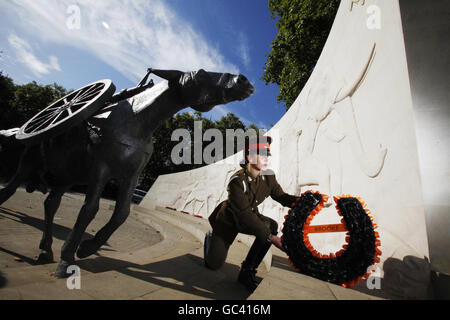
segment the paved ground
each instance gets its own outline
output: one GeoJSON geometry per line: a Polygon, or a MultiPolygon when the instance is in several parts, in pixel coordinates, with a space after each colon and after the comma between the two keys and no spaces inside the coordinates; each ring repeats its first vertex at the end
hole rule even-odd
{"type": "MultiPolygon", "coordinates": [[[[210,271],[203,266],[202,238],[209,227],[206,220],[161,208],[150,211],[134,206],[126,223],[120,227],[103,248],[96,255],[76,261],[81,270],[80,289],[68,289],[66,279],[57,279],[52,276],[57,264],[33,265],[39,251],[38,247],[43,227],[43,195],[38,193],[28,194],[20,189],[14,196],[0,207],[0,299],[165,299],[174,300],[207,299],[373,299],[376,298],[352,289],[347,289],[299,274],[291,269],[284,254],[276,251],[269,273],[263,263],[259,268],[258,275],[262,281],[257,290],[252,295],[236,281],[240,265],[249,249],[243,241],[235,241],[231,248],[225,265],[218,271],[210,271]]],[[[79,195],[68,194],[64,197],[55,221],[53,250],[57,261],[64,240],[73,224],[83,201],[79,195]]],[[[83,237],[91,237],[110,217],[113,207],[110,201],[102,200],[99,212],[83,237]]]]}
{"type": "MultiPolygon", "coordinates": [[[[38,248],[44,226],[44,213],[43,202],[46,196],[38,192],[30,194],[19,188],[17,193],[0,207],[0,251],[15,255],[23,259],[25,263],[31,263],[36,257],[39,252],[38,248]]],[[[142,248],[150,246],[162,240],[162,236],[149,226],[145,226],[132,216],[116,233],[100,251],[101,256],[110,256],[119,253],[131,253],[142,248]]],[[[61,246],[74,224],[84,199],[84,195],[72,194],[67,194],[63,197],[61,206],[55,216],[53,233],[54,237],[53,248],[55,259],[59,258],[61,246]]],[[[93,221],[88,227],[82,239],[92,237],[110,218],[114,203],[108,200],[102,200],[99,211],[93,221]]],[[[5,260],[7,267],[14,267],[18,264],[8,264],[5,260]]],[[[1,259],[0,269],[5,268],[1,259]]]]}

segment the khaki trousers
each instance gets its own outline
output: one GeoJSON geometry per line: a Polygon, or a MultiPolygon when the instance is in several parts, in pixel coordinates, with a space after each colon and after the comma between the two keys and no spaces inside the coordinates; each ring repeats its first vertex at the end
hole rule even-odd
{"type": "MultiPolygon", "coordinates": [[[[213,230],[210,245],[208,252],[204,258],[207,267],[213,270],[219,269],[225,262],[228,252],[230,246],[233,242],[238,233],[238,231],[231,227],[221,226],[217,225],[213,230]]],[[[262,221],[270,230],[273,235],[276,235],[278,231],[278,225],[276,221],[266,216],[260,215],[259,217],[262,221]]],[[[266,243],[262,243],[257,246],[260,247],[266,247],[266,243]]],[[[241,233],[248,234],[244,229],[241,233]]],[[[256,238],[254,242],[253,246],[257,245],[255,242],[257,241],[256,238]]]]}

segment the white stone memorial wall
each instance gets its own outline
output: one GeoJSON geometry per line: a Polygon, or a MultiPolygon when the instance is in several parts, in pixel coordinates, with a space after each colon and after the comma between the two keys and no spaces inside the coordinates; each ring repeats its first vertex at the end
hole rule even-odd
{"type": "MultiPolygon", "coordinates": [[[[382,256],[378,265],[383,276],[384,263],[388,258],[401,260],[408,255],[423,259],[429,256],[411,93],[399,5],[398,1],[355,1],[342,1],[326,44],[309,80],[290,109],[267,134],[273,137],[270,163],[280,184],[286,192],[297,195],[307,190],[317,190],[330,196],[329,204],[310,224],[339,223],[340,219],[337,214],[332,200],[334,195],[348,194],[361,197],[367,204],[372,213],[380,235],[382,256]]],[[[145,207],[168,206],[207,218],[217,204],[227,197],[226,187],[229,177],[238,169],[243,154],[239,153],[222,161],[191,171],[168,175],[163,175],[158,178],[141,204],[145,207]]],[[[311,242],[320,252],[327,253],[339,250],[344,243],[344,233],[328,234],[311,234],[311,242]]],[[[288,210],[269,198],[260,207],[260,212],[278,221],[280,230],[288,210]]]]}

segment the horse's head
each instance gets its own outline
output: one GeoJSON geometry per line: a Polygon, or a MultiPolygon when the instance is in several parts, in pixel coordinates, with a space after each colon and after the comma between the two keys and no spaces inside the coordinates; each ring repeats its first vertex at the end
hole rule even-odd
{"type": "Polygon", "coordinates": [[[179,79],[180,89],[180,94],[183,104],[187,105],[200,112],[206,112],[212,109],[214,106],[238,100],[244,100],[254,92],[254,88],[244,75],[235,75],[227,73],[207,72],[202,69],[195,72],[184,72],[179,79]]]}

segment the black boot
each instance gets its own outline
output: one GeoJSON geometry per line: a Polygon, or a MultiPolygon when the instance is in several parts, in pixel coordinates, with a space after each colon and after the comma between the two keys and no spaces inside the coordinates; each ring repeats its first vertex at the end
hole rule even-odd
{"type": "Polygon", "coordinates": [[[252,293],[259,284],[256,279],[256,271],[259,265],[270,247],[271,243],[269,242],[264,243],[258,242],[256,238],[245,260],[242,264],[241,270],[239,274],[238,281],[248,288],[252,293]]]}
{"type": "Polygon", "coordinates": [[[252,292],[257,288],[258,284],[256,281],[254,268],[250,267],[247,267],[245,261],[242,264],[242,266],[238,277],[238,281],[245,286],[248,290],[252,292]]]}
{"type": "Polygon", "coordinates": [[[257,284],[259,284],[259,281],[256,280],[256,277],[257,269],[270,248],[272,243],[270,242],[268,242],[262,246],[256,258],[254,266],[252,272],[254,273],[254,277],[257,284]]]}

